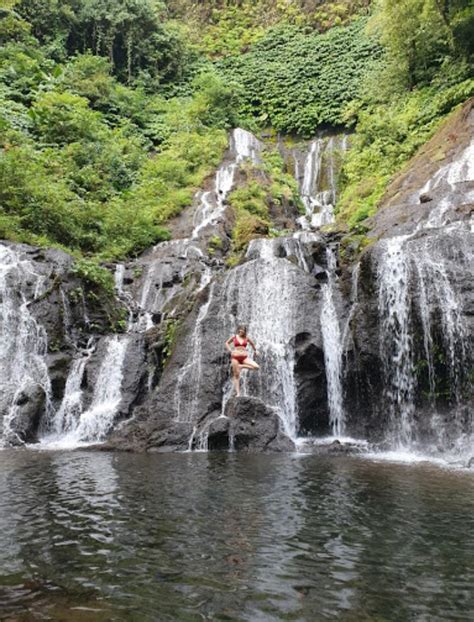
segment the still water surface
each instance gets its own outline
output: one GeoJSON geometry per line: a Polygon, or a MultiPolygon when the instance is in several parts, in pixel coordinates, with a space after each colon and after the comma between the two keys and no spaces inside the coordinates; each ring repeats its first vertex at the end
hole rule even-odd
{"type": "Polygon", "coordinates": [[[2,451],[0,457],[0,620],[20,621],[53,620],[98,622],[105,621],[309,621],[330,620],[380,622],[459,620],[474,620],[474,474],[439,469],[428,465],[398,465],[353,458],[283,455],[279,456],[223,454],[133,455],[83,452],[2,451]]]}

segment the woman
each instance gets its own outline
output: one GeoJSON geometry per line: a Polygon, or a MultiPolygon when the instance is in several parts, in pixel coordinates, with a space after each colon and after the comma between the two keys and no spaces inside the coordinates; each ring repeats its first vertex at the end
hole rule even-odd
{"type": "Polygon", "coordinates": [[[240,373],[242,369],[259,370],[259,365],[248,356],[247,345],[250,344],[254,351],[255,356],[259,356],[255,345],[251,339],[247,337],[247,332],[246,327],[241,325],[237,329],[236,335],[230,337],[225,343],[226,348],[231,353],[232,380],[237,396],[240,396],[240,373]],[[233,343],[234,349],[230,348],[233,343]]]}

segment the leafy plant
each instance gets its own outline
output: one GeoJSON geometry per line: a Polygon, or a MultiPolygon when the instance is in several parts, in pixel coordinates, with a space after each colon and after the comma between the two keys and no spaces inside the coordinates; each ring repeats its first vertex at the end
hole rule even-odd
{"type": "Polygon", "coordinates": [[[76,261],[72,267],[71,272],[85,281],[93,290],[107,294],[105,295],[113,296],[114,288],[114,280],[112,275],[109,270],[100,266],[96,260],[84,258],[76,261]]]}
{"type": "Polygon", "coordinates": [[[245,54],[224,59],[217,66],[222,73],[241,85],[242,97],[241,116],[252,119],[261,126],[270,125],[280,132],[295,133],[305,137],[313,136],[317,128],[323,124],[344,125],[343,108],[357,97],[362,80],[372,65],[381,58],[382,48],[365,33],[366,19],[361,19],[345,28],[335,28],[322,35],[316,33],[308,35],[298,27],[282,25],[271,30],[245,54]]]}

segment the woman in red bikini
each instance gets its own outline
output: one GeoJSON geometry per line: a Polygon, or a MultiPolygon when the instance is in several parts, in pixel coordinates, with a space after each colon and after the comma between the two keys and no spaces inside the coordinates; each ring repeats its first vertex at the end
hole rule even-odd
{"type": "Polygon", "coordinates": [[[246,326],[239,326],[237,329],[236,335],[230,337],[224,344],[231,355],[232,375],[232,380],[237,396],[240,396],[240,373],[242,369],[259,370],[259,365],[249,357],[247,349],[248,343],[253,348],[255,356],[259,356],[255,345],[251,339],[247,337],[246,326]],[[234,349],[230,348],[233,343],[234,349]]]}

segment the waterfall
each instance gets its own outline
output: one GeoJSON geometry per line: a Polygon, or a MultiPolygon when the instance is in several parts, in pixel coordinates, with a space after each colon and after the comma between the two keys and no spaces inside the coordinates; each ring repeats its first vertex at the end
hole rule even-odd
{"type": "Polygon", "coordinates": [[[78,439],[91,442],[103,440],[113,425],[119,404],[121,400],[121,391],[124,369],[123,370],[128,341],[127,337],[114,336],[107,339],[107,348],[100,367],[93,394],[92,402],[87,410],[80,415],[77,427],[72,433],[78,439]]]}
{"type": "Polygon", "coordinates": [[[229,312],[227,325],[229,334],[235,331],[236,325],[242,323],[247,326],[248,334],[254,341],[260,354],[258,361],[261,368],[259,372],[243,372],[242,391],[244,395],[250,386],[255,397],[276,408],[281,420],[284,432],[292,439],[296,438],[298,428],[296,390],[294,375],[294,346],[292,342],[295,332],[295,324],[298,301],[296,288],[300,270],[287,260],[275,256],[275,246],[279,240],[260,239],[252,241],[248,253],[249,257],[255,257],[228,273],[224,286],[225,296],[224,306],[229,312]]]}
{"type": "Polygon", "coordinates": [[[455,211],[460,199],[465,202],[473,196],[468,190],[459,196],[458,185],[474,182],[474,140],[469,145],[451,162],[441,167],[415,196],[419,197],[436,189],[437,196],[432,208],[411,234],[394,237],[384,241],[378,268],[378,300],[380,320],[380,352],[384,367],[385,391],[389,410],[392,440],[398,447],[413,447],[419,440],[420,432],[416,416],[415,398],[419,393],[417,370],[421,364],[425,366],[431,404],[433,433],[444,446],[446,437],[453,436],[453,430],[463,428],[455,406],[462,403],[462,389],[467,377],[471,355],[461,302],[453,281],[453,266],[468,273],[472,268],[472,242],[468,223],[458,220],[455,211]],[[438,389],[440,365],[450,379],[449,398],[454,408],[453,422],[445,428],[436,410],[436,393],[438,389]],[[450,258],[450,246],[457,247],[456,257],[450,258]],[[418,320],[420,339],[415,343],[418,320]],[[448,225],[450,219],[456,220],[448,225]]]}
{"type": "Polygon", "coordinates": [[[378,272],[379,283],[378,298],[380,320],[380,352],[384,367],[385,389],[390,415],[392,440],[397,447],[409,447],[418,441],[415,401],[418,385],[416,370],[421,354],[416,351],[414,340],[416,317],[420,320],[423,352],[427,369],[430,396],[433,408],[437,381],[434,353],[445,358],[445,366],[449,375],[451,396],[455,403],[460,403],[462,386],[466,376],[469,358],[467,329],[464,325],[461,303],[451,281],[443,255],[438,251],[439,237],[418,239],[412,235],[394,237],[385,241],[378,272]],[[433,330],[435,325],[440,328],[435,336],[433,330]]]}
{"type": "Polygon", "coordinates": [[[343,402],[343,389],[342,385],[343,367],[343,343],[339,323],[339,319],[335,303],[336,285],[336,257],[334,249],[328,247],[326,252],[327,262],[327,282],[322,287],[322,294],[323,298],[320,318],[323,341],[328,400],[329,414],[329,419],[333,435],[339,437],[345,433],[345,414],[343,402]]]}
{"type": "Polygon", "coordinates": [[[54,431],[55,437],[60,437],[73,432],[77,428],[78,422],[83,410],[83,392],[81,387],[83,382],[85,369],[87,364],[95,349],[91,339],[83,355],[73,361],[66,382],[63,399],[59,407],[52,420],[51,427],[54,431]]]}
{"type": "Polygon", "coordinates": [[[114,277],[114,282],[115,290],[120,297],[123,293],[124,278],[125,272],[125,268],[124,264],[117,264],[116,267],[114,277]]]}
{"type": "MultiPolygon", "coordinates": [[[[210,272],[206,262],[206,258],[202,250],[199,246],[205,230],[209,227],[217,224],[222,218],[226,209],[226,200],[235,183],[235,176],[241,163],[248,159],[257,164],[260,160],[260,152],[263,146],[250,132],[238,128],[232,131],[230,138],[230,162],[224,162],[218,169],[215,175],[213,191],[199,191],[196,195],[195,200],[197,206],[193,216],[193,228],[190,237],[163,242],[155,246],[153,250],[157,257],[147,267],[142,286],[139,307],[141,311],[140,317],[135,327],[138,330],[148,330],[153,326],[152,313],[161,313],[174,294],[172,288],[163,288],[164,277],[168,277],[171,269],[169,255],[174,255],[184,262],[200,261],[203,278],[199,289],[203,289],[210,281],[210,272]]],[[[183,271],[187,270],[188,264],[184,264],[183,271]]]]}
{"type": "Polygon", "coordinates": [[[246,159],[250,159],[252,162],[257,163],[260,161],[260,154],[262,147],[262,145],[258,139],[251,133],[240,128],[238,128],[233,131],[231,139],[231,147],[235,154],[236,158],[236,163],[239,163],[246,159]]]}
{"type": "MultiPolygon", "coordinates": [[[[208,191],[199,194],[200,199],[198,208],[195,212],[193,219],[193,224],[194,226],[192,234],[192,239],[197,239],[201,230],[212,223],[215,211],[211,201],[212,192],[208,191]]],[[[216,194],[219,192],[216,188],[216,194]]],[[[217,187],[217,180],[216,185],[217,187]]]]}
{"type": "Polygon", "coordinates": [[[114,423],[122,397],[122,385],[126,352],[129,340],[128,336],[117,336],[107,337],[105,350],[95,383],[91,402],[87,409],[83,410],[83,397],[81,386],[86,366],[94,350],[92,344],[81,358],[74,361],[67,380],[63,400],[52,422],[52,431],[43,437],[42,442],[43,447],[71,447],[104,441],[107,434],[111,429],[114,423]]]}
{"type": "Polygon", "coordinates": [[[71,310],[70,304],[66,293],[61,286],[60,291],[62,306],[62,311],[64,332],[65,340],[70,343],[73,341],[71,336],[73,326],[71,310]]]}
{"type": "Polygon", "coordinates": [[[342,136],[332,136],[328,138],[317,138],[312,141],[304,161],[303,174],[302,179],[299,175],[300,169],[298,159],[295,157],[295,174],[298,181],[300,194],[306,210],[306,215],[301,224],[305,227],[311,226],[317,228],[327,224],[335,223],[334,210],[337,197],[337,177],[340,169],[342,157],[347,148],[347,135],[342,136]]]}
{"type": "Polygon", "coordinates": [[[3,430],[0,438],[6,441],[16,436],[16,421],[20,414],[20,405],[28,391],[40,389],[44,396],[46,414],[51,410],[51,385],[45,358],[47,351],[47,335],[43,327],[38,323],[30,312],[29,305],[42,293],[44,278],[35,272],[35,267],[31,262],[22,258],[21,254],[5,246],[0,246],[0,368],[1,388],[0,407],[3,414],[3,430]]]}
{"type": "Polygon", "coordinates": [[[414,264],[417,273],[419,288],[419,308],[423,326],[425,352],[429,368],[430,386],[434,392],[433,338],[432,334],[433,316],[435,312],[441,324],[441,336],[447,356],[447,361],[454,397],[459,403],[462,380],[466,370],[468,355],[467,347],[468,337],[466,329],[463,322],[461,306],[443,261],[425,242],[414,264]]]}
{"type": "Polygon", "coordinates": [[[199,394],[201,387],[202,365],[202,357],[204,345],[203,338],[203,325],[207,317],[208,311],[213,299],[214,283],[210,287],[207,301],[200,308],[193,331],[191,339],[191,343],[190,354],[187,362],[183,367],[179,374],[175,394],[175,400],[177,420],[182,421],[192,421],[197,415],[196,411],[199,394]],[[182,405],[184,400],[185,406],[182,405]]]}
{"type": "Polygon", "coordinates": [[[384,367],[385,389],[388,400],[393,439],[398,446],[408,446],[413,441],[415,432],[414,415],[415,376],[413,350],[413,338],[411,326],[411,311],[409,257],[404,247],[407,236],[398,236],[384,242],[384,253],[379,265],[378,277],[379,281],[378,304],[381,321],[380,326],[381,330],[379,339],[380,347],[380,354],[384,367]]]}

